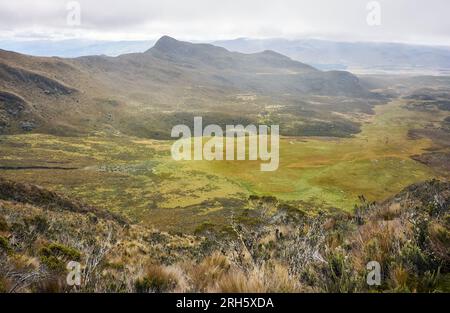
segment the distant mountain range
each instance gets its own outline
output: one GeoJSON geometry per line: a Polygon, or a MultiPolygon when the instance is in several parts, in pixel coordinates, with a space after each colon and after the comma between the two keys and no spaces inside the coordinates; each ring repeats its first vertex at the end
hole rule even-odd
{"type": "Polygon", "coordinates": [[[292,40],[278,39],[241,39],[214,42],[214,44],[224,47],[232,51],[237,51],[245,53],[252,53],[268,49],[277,51],[292,58],[314,66],[323,70],[334,69],[348,70],[354,72],[380,73],[384,72],[391,73],[437,73],[448,74],[450,70],[450,47],[429,46],[394,43],[348,42],[339,42],[311,39],[292,40]]]}
{"type": "Polygon", "coordinates": [[[50,57],[54,56],[58,57],[71,58],[83,56],[96,55],[116,56],[129,53],[144,52],[156,42],[154,41],[107,41],[85,40],[72,39],[70,40],[31,40],[33,41],[3,40],[0,39],[0,49],[16,52],[29,55],[38,56],[50,57]]]}
{"type": "MultiPolygon", "coordinates": [[[[231,51],[246,53],[255,53],[267,50],[272,50],[285,55],[293,59],[313,66],[323,70],[347,70],[358,73],[407,73],[430,74],[450,74],[450,47],[417,45],[394,43],[344,42],[310,39],[287,40],[283,39],[253,39],[239,38],[241,39],[211,42],[215,45],[224,47],[231,51]]],[[[144,52],[156,42],[152,41],[101,41],[72,39],[74,40],[51,41],[47,40],[28,41],[0,40],[0,49],[38,56],[76,57],[94,55],[118,56],[122,54],[144,52]]]]}

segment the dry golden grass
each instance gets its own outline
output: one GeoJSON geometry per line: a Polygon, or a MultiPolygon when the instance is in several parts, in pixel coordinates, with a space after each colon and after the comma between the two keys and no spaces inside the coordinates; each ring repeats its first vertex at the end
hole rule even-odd
{"type": "Polygon", "coordinates": [[[268,292],[290,293],[297,292],[301,291],[300,284],[297,277],[290,275],[287,267],[282,265],[276,262],[273,266],[269,266],[264,268],[264,273],[265,281],[268,287],[268,292]]]}
{"type": "Polygon", "coordinates": [[[390,279],[392,284],[392,288],[398,290],[404,290],[408,284],[409,275],[408,270],[404,268],[401,266],[397,266],[390,270],[390,279]]]}
{"type": "Polygon", "coordinates": [[[228,272],[230,268],[230,264],[228,258],[217,251],[211,255],[207,257],[200,263],[196,265],[192,266],[188,273],[190,278],[193,290],[201,292],[204,292],[215,289],[218,281],[228,272]]]}
{"type": "Polygon", "coordinates": [[[145,276],[138,280],[135,284],[135,288],[137,292],[157,292],[155,293],[164,292],[168,292],[172,291],[177,287],[178,283],[177,277],[174,273],[163,266],[154,264],[151,264],[146,267],[145,272],[145,276]]]}
{"type": "Polygon", "coordinates": [[[301,292],[300,285],[297,279],[289,274],[288,268],[278,263],[274,263],[255,267],[249,271],[243,271],[242,269],[234,268],[224,275],[221,278],[217,283],[217,289],[212,291],[218,292],[231,293],[263,293],[267,292],[282,293],[286,293],[301,292]]]}
{"type": "Polygon", "coordinates": [[[385,206],[378,211],[377,214],[378,218],[383,219],[381,220],[389,221],[394,219],[398,217],[401,213],[401,208],[400,203],[395,203],[385,206]]]}
{"type": "Polygon", "coordinates": [[[175,288],[172,291],[176,293],[180,293],[189,292],[190,290],[189,278],[187,275],[180,266],[176,265],[170,265],[165,268],[166,273],[171,276],[174,277],[177,283],[175,288]]]}
{"type": "Polygon", "coordinates": [[[367,263],[373,260],[377,260],[380,264],[388,264],[391,257],[394,253],[396,253],[401,243],[405,241],[408,233],[410,233],[408,226],[404,225],[398,218],[392,221],[376,220],[377,219],[368,221],[365,225],[361,226],[351,240],[353,243],[353,250],[352,250],[354,262],[357,270],[363,271],[367,263]]]}
{"type": "Polygon", "coordinates": [[[267,286],[265,286],[264,281],[259,272],[254,272],[254,271],[247,275],[246,275],[240,271],[233,270],[222,277],[217,283],[217,287],[216,292],[229,293],[262,293],[267,292],[267,286]]]}
{"type": "Polygon", "coordinates": [[[449,248],[450,244],[450,232],[448,228],[446,228],[442,225],[435,222],[432,222],[429,227],[431,245],[434,252],[439,258],[443,260],[450,261],[450,252],[449,248]]]}

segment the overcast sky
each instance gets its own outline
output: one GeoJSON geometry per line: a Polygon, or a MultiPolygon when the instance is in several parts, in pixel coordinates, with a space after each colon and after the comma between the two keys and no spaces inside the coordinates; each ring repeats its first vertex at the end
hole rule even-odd
{"type": "Polygon", "coordinates": [[[375,26],[368,25],[367,20],[369,0],[225,0],[94,0],[79,0],[81,11],[81,25],[70,26],[67,22],[67,15],[73,11],[67,11],[66,4],[71,1],[59,0],[0,0],[0,39],[55,39],[82,38],[102,40],[152,40],[166,34],[180,39],[204,41],[242,37],[253,37],[257,38],[280,37],[291,38],[310,37],[340,40],[409,42],[445,45],[450,45],[450,0],[379,0],[381,11],[381,25],[375,26]]]}

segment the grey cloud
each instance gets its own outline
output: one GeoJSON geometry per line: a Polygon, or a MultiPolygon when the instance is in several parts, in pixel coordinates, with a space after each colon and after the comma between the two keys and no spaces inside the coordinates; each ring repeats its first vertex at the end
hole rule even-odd
{"type": "Polygon", "coordinates": [[[163,34],[167,34],[184,39],[208,40],[238,37],[288,37],[311,36],[323,37],[331,39],[430,42],[450,45],[450,20],[446,16],[450,9],[450,0],[411,1],[407,0],[379,0],[382,10],[382,25],[374,27],[368,26],[366,22],[368,0],[317,0],[313,1],[291,0],[274,0],[270,1],[250,0],[192,0],[188,1],[170,0],[161,1],[149,0],[124,0],[120,1],[102,0],[80,0],[82,12],[82,25],[74,29],[66,25],[66,0],[0,0],[0,36],[27,33],[51,37],[57,34],[69,37],[73,35],[98,39],[132,39],[152,39],[163,34]]]}

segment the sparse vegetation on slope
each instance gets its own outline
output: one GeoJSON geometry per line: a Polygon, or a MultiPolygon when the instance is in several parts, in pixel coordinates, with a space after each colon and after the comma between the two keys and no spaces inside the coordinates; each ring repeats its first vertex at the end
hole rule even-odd
{"type": "Polygon", "coordinates": [[[249,199],[250,210],[231,217],[228,234],[211,229],[204,229],[197,236],[177,235],[165,233],[135,225],[124,225],[91,213],[79,213],[64,209],[56,210],[16,201],[0,200],[1,236],[1,264],[0,279],[2,291],[69,292],[85,291],[110,292],[250,292],[359,292],[363,291],[424,292],[447,291],[450,266],[449,246],[450,226],[449,221],[450,185],[435,180],[409,187],[394,198],[380,204],[367,202],[363,196],[355,214],[336,212],[305,213],[302,209],[279,201],[275,198],[254,196],[249,199]],[[65,264],[70,260],[82,263],[82,285],[77,287],[67,286],[65,264]],[[366,263],[376,261],[381,264],[382,285],[370,287],[366,282],[366,263]]]}

